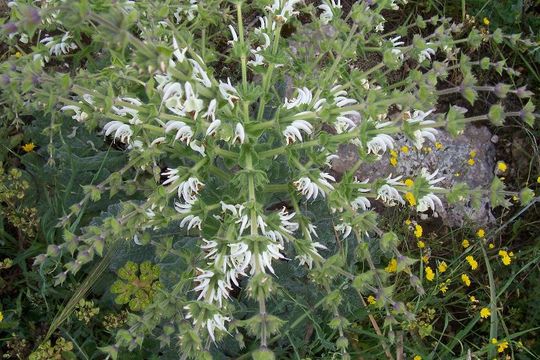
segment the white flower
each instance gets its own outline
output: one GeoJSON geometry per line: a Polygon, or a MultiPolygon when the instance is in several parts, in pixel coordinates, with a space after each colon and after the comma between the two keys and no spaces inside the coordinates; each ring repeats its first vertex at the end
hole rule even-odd
{"type": "Polygon", "coordinates": [[[420,63],[427,59],[431,61],[431,55],[435,55],[435,51],[429,47],[421,51],[418,57],[418,62],[420,63]]]}
{"type": "Polygon", "coordinates": [[[255,50],[251,50],[252,54],[256,57],[254,58],[256,59],[248,61],[248,64],[254,66],[260,66],[264,65],[264,61],[265,59],[260,53],[255,50]]]}
{"type": "Polygon", "coordinates": [[[216,99],[212,99],[209,104],[207,110],[207,111],[202,115],[208,119],[209,118],[211,118],[213,120],[215,120],[215,114],[217,107],[217,101],[216,99]]]}
{"type": "Polygon", "coordinates": [[[198,216],[193,215],[189,215],[182,219],[182,220],[180,224],[180,228],[184,228],[187,224],[187,231],[188,231],[192,228],[197,227],[200,231],[201,229],[202,221],[200,217],[198,216]]]}
{"type": "Polygon", "coordinates": [[[189,144],[194,134],[190,126],[181,121],[174,121],[170,120],[165,125],[165,132],[167,133],[173,130],[176,130],[175,141],[179,139],[187,144],[189,144]]]}
{"type": "Polygon", "coordinates": [[[403,199],[399,193],[397,189],[388,184],[383,184],[377,191],[377,195],[376,199],[381,199],[386,205],[390,206],[394,206],[398,203],[405,204],[404,200],[403,199]]]}
{"type": "Polygon", "coordinates": [[[414,144],[417,149],[421,149],[426,138],[432,142],[436,142],[436,138],[435,136],[438,132],[438,130],[426,126],[436,123],[432,120],[423,120],[434,111],[433,109],[426,112],[420,111],[418,110],[414,112],[411,118],[406,121],[422,128],[416,130],[413,134],[414,138],[414,144]]]}
{"type": "Polygon", "coordinates": [[[221,275],[210,270],[196,269],[202,273],[196,277],[193,281],[200,283],[192,290],[196,291],[200,291],[199,295],[197,299],[198,300],[204,299],[208,303],[212,304],[217,302],[221,308],[223,299],[229,299],[229,291],[232,287],[223,280],[221,275]]]}
{"type": "Polygon", "coordinates": [[[309,135],[313,132],[313,128],[311,124],[304,120],[295,120],[283,131],[283,135],[285,136],[287,144],[293,144],[296,140],[303,141],[302,136],[300,130],[304,131],[305,133],[309,135]]]}
{"type": "Polygon", "coordinates": [[[245,133],[243,125],[241,123],[237,123],[235,129],[235,135],[232,141],[234,144],[237,140],[240,144],[243,144],[245,140],[245,133]]]}
{"type": "MultiPolygon", "coordinates": [[[[177,188],[178,196],[181,199],[186,203],[192,204],[196,202],[198,193],[205,185],[195,177],[190,177],[189,179],[180,183],[177,188]]],[[[169,171],[174,175],[162,184],[166,185],[175,181],[178,177],[173,171],[169,171]]],[[[175,186],[169,191],[175,191],[175,186]]]]}
{"type": "Polygon", "coordinates": [[[86,112],[82,111],[80,107],[73,105],[67,105],[62,107],[60,110],[63,111],[71,110],[75,112],[75,113],[72,117],[72,119],[76,120],[77,122],[81,122],[85,121],[88,117],[88,115],[86,112]]]}
{"type": "Polygon", "coordinates": [[[304,104],[309,105],[311,102],[313,98],[312,92],[306,87],[302,87],[304,88],[298,88],[297,90],[298,94],[296,97],[289,100],[286,97],[284,107],[289,110],[295,107],[299,107],[299,106],[304,104]]]}
{"type": "Polygon", "coordinates": [[[228,25],[229,29],[230,29],[233,40],[229,40],[228,43],[231,44],[235,44],[233,43],[238,42],[238,37],[236,32],[233,26],[232,25],[228,25]]]}
{"type": "Polygon", "coordinates": [[[188,21],[192,21],[195,17],[198,10],[197,0],[191,0],[189,1],[189,5],[186,9],[183,4],[184,3],[180,3],[182,4],[174,14],[175,19],[177,23],[179,23],[183,20],[181,14],[185,14],[187,15],[187,19],[188,21]]]}
{"type": "Polygon", "coordinates": [[[231,264],[236,271],[243,274],[248,267],[249,267],[252,256],[251,250],[250,252],[249,247],[246,243],[240,241],[240,242],[229,244],[230,252],[229,259],[231,264]]]}
{"type": "Polygon", "coordinates": [[[196,118],[199,112],[203,110],[204,106],[203,100],[198,98],[193,89],[191,84],[187,81],[184,86],[185,90],[185,94],[186,100],[184,104],[184,111],[187,113],[193,113],[193,118],[196,118]]]}
{"type": "Polygon", "coordinates": [[[287,233],[291,234],[299,228],[299,224],[296,222],[291,222],[290,220],[294,218],[296,214],[295,212],[289,213],[285,207],[283,207],[278,214],[281,222],[280,229],[287,233]]]}
{"type": "Polygon", "coordinates": [[[380,156],[385,153],[389,149],[394,149],[394,142],[393,138],[386,134],[378,134],[372,139],[367,143],[368,153],[372,153],[376,155],[380,156]]]}
{"type": "Polygon", "coordinates": [[[332,94],[334,98],[334,102],[336,106],[340,108],[345,106],[352,105],[357,103],[357,100],[350,98],[347,97],[347,91],[343,89],[341,85],[335,85],[330,91],[332,94]]]}
{"type": "Polygon", "coordinates": [[[215,135],[217,131],[221,124],[221,120],[217,119],[215,119],[209,126],[207,129],[206,134],[206,136],[211,136],[215,135]]]}
{"type": "Polygon", "coordinates": [[[204,145],[200,145],[200,143],[198,140],[194,140],[196,141],[193,141],[189,144],[190,148],[198,153],[202,156],[206,156],[205,152],[205,148],[204,145]]]}
{"type": "MultiPolygon", "coordinates": [[[[200,83],[204,86],[208,88],[209,86],[210,88],[212,84],[206,72],[203,68],[198,61],[192,59],[188,59],[192,66],[192,78],[200,83]]],[[[204,61],[199,57],[200,62],[202,63],[204,61]]]]}
{"type": "Polygon", "coordinates": [[[380,22],[375,28],[375,32],[383,32],[384,30],[384,22],[380,22]]]}
{"type": "Polygon", "coordinates": [[[185,203],[175,202],[175,209],[178,213],[183,214],[188,214],[191,212],[193,204],[187,203],[185,203]]]}
{"type": "Polygon", "coordinates": [[[57,56],[69,53],[70,50],[78,48],[74,42],[70,42],[71,38],[69,32],[66,32],[59,41],[53,37],[47,36],[39,42],[43,44],[49,49],[49,54],[57,56]]]}
{"type": "Polygon", "coordinates": [[[404,55],[401,49],[397,48],[393,48],[392,50],[391,48],[391,53],[398,59],[401,61],[405,60],[404,59],[404,55]]]}
{"type": "Polygon", "coordinates": [[[442,202],[439,197],[437,197],[434,193],[430,193],[418,199],[417,211],[420,212],[424,212],[431,208],[435,213],[436,210],[436,206],[437,204],[440,208],[444,208],[442,202]]]}
{"type": "Polygon", "coordinates": [[[222,97],[228,102],[231,107],[234,107],[235,103],[239,100],[239,98],[237,90],[233,87],[231,83],[230,78],[227,78],[227,83],[223,82],[220,81],[219,86],[219,91],[222,97]]]}
{"type": "Polygon", "coordinates": [[[103,129],[105,136],[109,136],[114,132],[113,138],[115,140],[119,139],[122,143],[129,143],[133,132],[128,124],[123,123],[119,121],[113,121],[106,123],[103,129]]]}
{"type": "Polygon", "coordinates": [[[272,6],[267,6],[266,9],[273,13],[275,18],[279,22],[284,23],[292,16],[298,14],[298,12],[293,10],[295,5],[302,0],[274,0],[272,6]],[[283,2],[283,7],[282,5],[283,2]]]}
{"type": "Polygon", "coordinates": [[[302,193],[302,195],[306,196],[306,199],[309,200],[312,198],[315,200],[320,192],[323,197],[325,197],[325,193],[324,191],[317,182],[323,185],[332,191],[334,188],[327,180],[335,181],[335,178],[330,175],[326,173],[321,172],[318,181],[316,182],[312,181],[309,177],[303,177],[293,183],[297,190],[302,193]]]}
{"type": "Polygon", "coordinates": [[[398,48],[396,47],[406,44],[402,41],[400,41],[401,37],[402,36],[397,36],[393,38],[392,38],[389,40],[392,44],[393,49],[394,48],[398,48]]]}
{"type": "Polygon", "coordinates": [[[335,230],[343,234],[343,239],[347,238],[349,236],[352,231],[352,226],[346,223],[342,223],[335,226],[334,227],[335,230]]]}
{"type": "Polygon", "coordinates": [[[312,268],[313,261],[315,257],[319,258],[321,257],[318,252],[316,248],[323,249],[327,249],[327,247],[323,245],[318,242],[313,242],[309,244],[309,247],[304,254],[299,255],[294,258],[299,260],[299,265],[301,266],[305,264],[307,265],[309,269],[313,269],[312,268]]]}
{"type": "Polygon", "coordinates": [[[351,119],[346,116],[348,116],[353,115],[359,117],[360,117],[360,113],[356,111],[346,111],[341,113],[336,117],[336,121],[334,122],[334,126],[338,134],[345,132],[351,131],[353,129],[357,126],[355,122],[351,119]]]}
{"type": "Polygon", "coordinates": [[[350,204],[354,211],[355,210],[361,209],[364,211],[365,211],[372,206],[368,198],[363,196],[358,196],[360,197],[355,198],[350,204]]]}
{"type": "Polygon", "coordinates": [[[269,239],[266,244],[266,249],[261,251],[261,247],[260,245],[257,253],[253,253],[251,259],[250,263],[251,267],[250,274],[253,275],[258,271],[265,272],[265,267],[273,274],[275,274],[274,270],[272,266],[272,260],[284,259],[285,258],[280,252],[283,248],[282,244],[274,243],[269,239]]]}
{"type": "MultiPolygon", "coordinates": [[[[183,63],[181,62],[185,61],[186,57],[185,55],[188,49],[186,48],[188,47],[180,49],[176,40],[174,36],[173,38],[173,55],[179,63],[183,63]]],[[[173,66],[174,68],[174,64],[173,62],[173,66]]]]}
{"type": "Polygon", "coordinates": [[[336,8],[341,9],[341,0],[332,0],[330,1],[324,1],[323,4],[319,5],[318,8],[322,10],[323,10],[323,12],[320,16],[321,22],[325,25],[329,23],[332,19],[334,15],[333,13],[333,9],[336,8]]]}

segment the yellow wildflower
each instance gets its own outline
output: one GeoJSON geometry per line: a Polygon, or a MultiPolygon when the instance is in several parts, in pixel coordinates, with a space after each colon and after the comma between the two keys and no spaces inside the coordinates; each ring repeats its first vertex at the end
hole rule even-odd
{"type": "Polygon", "coordinates": [[[491,23],[490,22],[489,18],[485,17],[483,19],[483,24],[487,26],[491,23]]]}
{"type": "Polygon", "coordinates": [[[496,338],[492,338],[491,341],[492,344],[497,344],[498,342],[496,338]]]}
{"type": "Polygon", "coordinates": [[[467,163],[469,166],[473,166],[475,164],[475,160],[473,158],[469,158],[471,159],[468,159],[467,163]]]}
{"type": "Polygon", "coordinates": [[[469,264],[472,270],[476,270],[478,268],[478,264],[476,260],[475,260],[473,256],[470,255],[466,257],[466,260],[469,264]]]}
{"type": "Polygon", "coordinates": [[[412,206],[416,206],[417,202],[416,203],[416,199],[413,193],[411,192],[406,192],[405,194],[405,198],[409,203],[412,206]]]}
{"type": "Polygon", "coordinates": [[[421,240],[420,239],[417,243],[418,248],[422,249],[425,248],[425,242],[421,240]]]}
{"type": "Polygon", "coordinates": [[[395,167],[396,165],[397,167],[398,159],[395,157],[391,157],[389,160],[390,164],[395,167]]]}
{"type": "Polygon", "coordinates": [[[447,269],[448,266],[446,262],[444,261],[443,261],[438,264],[438,270],[440,273],[444,273],[447,269]]]}
{"type": "Polygon", "coordinates": [[[447,279],[447,281],[439,285],[439,289],[441,293],[445,294],[448,290],[449,279],[448,281],[447,279]]]}
{"type": "Polygon", "coordinates": [[[414,181],[411,179],[409,178],[405,180],[404,183],[408,188],[409,186],[409,188],[414,186],[414,181]]]}
{"type": "Polygon", "coordinates": [[[501,172],[506,172],[507,168],[507,164],[505,162],[501,161],[500,160],[497,164],[497,169],[501,172]]]}
{"type": "Polygon", "coordinates": [[[482,238],[486,237],[485,236],[485,230],[483,228],[479,228],[476,233],[477,237],[482,238]]]}
{"type": "Polygon", "coordinates": [[[370,304],[371,305],[375,303],[376,301],[375,297],[371,295],[369,295],[367,299],[368,304],[370,304]]]}
{"type": "Polygon", "coordinates": [[[491,316],[491,312],[489,308],[488,308],[485,307],[480,310],[480,317],[486,319],[491,316]]]}
{"type": "Polygon", "coordinates": [[[488,249],[492,249],[496,246],[492,243],[489,243],[488,247],[490,248],[488,249]]]}
{"type": "Polygon", "coordinates": [[[404,153],[407,154],[409,153],[409,147],[407,146],[402,146],[400,150],[404,153]]]}
{"type": "Polygon", "coordinates": [[[428,281],[433,281],[435,277],[435,274],[431,268],[429,266],[425,268],[425,272],[426,278],[428,281]]]}
{"type": "Polygon", "coordinates": [[[24,152],[28,153],[33,151],[36,147],[36,145],[32,142],[26,144],[21,147],[24,152]]]}
{"type": "Polygon", "coordinates": [[[462,242],[463,249],[464,248],[468,248],[470,246],[470,242],[466,239],[465,238],[462,242]]]}
{"type": "Polygon", "coordinates": [[[390,150],[390,156],[392,157],[396,157],[396,158],[398,157],[398,153],[394,150],[390,150]]]}
{"type": "Polygon", "coordinates": [[[15,53],[15,57],[17,58],[21,58],[22,57],[22,53],[18,51],[15,53]]]}
{"type": "Polygon", "coordinates": [[[471,158],[475,158],[477,154],[476,150],[473,150],[469,153],[470,157],[471,158]]]}
{"type": "Polygon", "coordinates": [[[435,145],[436,149],[439,150],[443,148],[443,144],[439,142],[436,142],[435,145]]]}
{"type": "Polygon", "coordinates": [[[508,342],[506,341],[500,341],[502,342],[498,343],[498,347],[497,351],[500,353],[503,353],[508,347],[508,342]]]}
{"type": "Polygon", "coordinates": [[[414,356],[413,360],[422,360],[422,357],[419,355],[415,355],[417,356],[414,356]]]}
{"type": "Polygon", "coordinates": [[[469,298],[470,302],[475,303],[477,303],[478,302],[476,298],[474,297],[476,296],[470,296],[469,298]]]}
{"type": "Polygon", "coordinates": [[[423,233],[423,229],[421,225],[417,224],[415,225],[414,236],[415,234],[416,238],[420,238],[421,237],[423,233]]]}
{"type": "Polygon", "coordinates": [[[428,263],[429,261],[429,257],[426,253],[426,255],[422,256],[422,260],[424,263],[428,263]]]}
{"type": "Polygon", "coordinates": [[[3,312],[1,310],[0,312],[0,322],[2,322],[4,318],[3,312]]]}
{"type": "Polygon", "coordinates": [[[405,220],[405,224],[407,225],[411,225],[412,221],[410,219],[406,219],[408,220],[405,220]]]}
{"type": "Polygon", "coordinates": [[[507,266],[511,264],[511,255],[513,255],[513,253],[508,253],[507,251],[503,250],[499,250],[498,254],[501,258],[502,261],[505,266],[507,266]]]}
{"type": "Polygon", "coordinates": [[[466,274],[462,274],[461,277],[461,279],[466,286],[469,287],[471,285],[471,281],[468,275],[466,274]]]}
{"type": "Polygon", "coordinates": [[[394,258],[390,260],[390,261],[385,269],[385,271],[389,273],[393,273],[397,271],[397,260],[394,258]]]}
{"type": "Polygon", "coordinates": [[[537,179],[537,183],[540,183],[540,175],[537,179]]]}

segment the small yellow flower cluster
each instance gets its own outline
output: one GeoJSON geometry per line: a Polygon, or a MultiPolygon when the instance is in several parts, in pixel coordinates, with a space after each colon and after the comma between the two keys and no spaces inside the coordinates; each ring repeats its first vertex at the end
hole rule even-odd
{"type": "Polygon", "coordinates": [[[475,163],[475,158],[477,154],[478,153],[474,150],[469,153],[469,158],[467,162],[467,163],[469,166],[473,166],[475,163]]]}
{"type": "Polygon", "coordinates": [[[503,161],[498,161],[497,164],[497,171],[501,173],[503,173],[507,171],[507,164],[503,161]]]}
{"type": "Polygon", "coordinates": [[[468,287],[471,285],[471,281],[468,275],[466,274],[462,274],[461,277],[462,282],[468,287]]]}
{"type": "Polygon", "coordinates": [[[414,234],[416,238],[420,238],[421,237],[423,233],[423,229],[421,225],[417,224],[415,226],[414,234]]]}
{"type": "Polygon", "coordinates": [[[390,261],[385,269],[385,271],[389,273],[393,273],[397,271],[397,260],[394,258],[390,260],[390,261]]]}
{"type": "Polygon", "coordinates": [[[498,254],[501,258],[502,261],[505,266],[507,266],[511,264],[511,259],[514,254],[513,252],[508,252],[505,250],[499,250],[498,254]]]}
{"type": "Polygon", "coordinates": [[[490,317],[491,316],[491,312],[489,308],[485,307],[483,307],[480,311],[480,317],[484,319],[486,319],[490,317]]]}
{"type": "Polygon", "coordinates": [[[438,263],[438,269],[439,273],[443,273],[447,270],[448,266],[446,262],[444,261],[438,263]]]}
{"type": "Polygon", "coordinates": [[[424,241],[420,240],[418,240],[417,244],[418,248],[422,249],[425,248],[426,245],[424,241]]]}
{"type": "Polygon", "coordinates": [[[462,242],[463,249],[464,247],[465,249],[469,247],[470,245],[470,243],[468,239],[464,239],[462,242]]]}
{"type": "Polygon", "coordinates": [[[439,289],[442,294],[446,294],[446,293],[448,290],[449,285],[451,280],[449,279],[447,279],[447,280],[439,285],[439,289]]]}
{"type": "Polygon", "coordinates": [[[405,154],[408,154],[409,152],[409,147],[405,145],[401,147],[400,151],[405,154]]]}
{"type": "Polygon", "coordinates": [[[435,277],[435,274],[429,265],[425,269],[425,275],[427,280],[429,281],[433,281],[435,277]]]}
{"type": "Polygon", "coordinates": [[[492,344],[497,345],[498,348],[497,349],[498,353],[502,353],[508,348],[509,344],[506,340],[503,340],[499,342],[496,338],[492,338],[491,341],[492,344]]]}
{"type": "Polygon", "coordinates": [[[435,147],[437,150],[441,150],[443,148],[443,144],[439,142],[437,142],[435,143],[435,147]]]}
{"type": "Polygon", "coordinates": [[[414,356],[413,360],[422,360],[422,357],[419,355],[415,355],[417,356],[414,356]]]}
{"type": "Polygon", "coordinates": [[[28,153],[34,151],[34,150],[36,147],[36,145],[32,142],[31,142],[22,146],[21,148],[24,152],[28,153]]]}
{"type": "Polygon", "coordinates": [[[416,198],[412,192],[406,192],[405,194],[405,198],[411,206],[416,206],[417,204],[416,198]]]}
{"type": "Polygon", "coordinates": [[[491,23],[490,22],[489,18],[485,17],[483,19],[483,24],[487,26],[491,23]]]}
{"type": "Polygon", "coordinates": [[[480,238],[484,238],[485,236],[485,230],[483,228],[479,228],[476,233],[477,237],[480,238]]]}
{"type": "Polygon", "coordinates": [[[2,322],[4,318],[3,312],[1,310],[0,312],[0,322],[2,322]]]}
{"type": "Polygon", "coordinates": [[[398,162],[398,155],[397,151],[393,150],[390,150],[390,157],[389,161],[392,166],[396,167],[398,162]]]}
{"type": "Polygon", "coordinates": [[[466,257],[466,260],[469,264],[471,268],[471,270],[476,270],[478,267],[478,263],[474,258],[472,255],[470,255],[466,257]]]}
{"type": "Polygon", "coordinates": [[[373,295],[369,295],[367,299],[368,304],[372,305],[376,303],[376,300],[374,296],[373,295]]]}

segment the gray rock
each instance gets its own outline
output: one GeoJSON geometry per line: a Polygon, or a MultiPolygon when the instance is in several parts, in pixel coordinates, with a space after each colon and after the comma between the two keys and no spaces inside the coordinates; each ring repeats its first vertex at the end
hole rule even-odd
{"type": "MultiPolygon", "coordinates": [[[[454,139],[445,130],[440,130],[437,139],[443,146],[439,149],[433,144],[426,142],[423,149],[419,151],[403,136],[396,136],[397,151],[404,145],[409,148],[408,154],[399,150],[398,162],[395,167],[390,164],[390,153],[385,154],[381,160],[374,163],[362,164],[356,174],[359,180],[382,178],[387,177],[390,173],[394,176],[403,175],[404,178],[415,176],[422,168],[426,168],[430,173],[439,169],[439,176],[444,176],[445,180],[438,184],[442,187],[449,188],[459,182],[465,182],[472,188],[488,188],[494,176],[495,161],[495,149],[490,131],[484,126],[469,126],[462,135],[454,139]],[[471,151],[477,152],[472,166],[467,163],[471,155],[471,151]]],[[[482,225],[492,222],[494,218],[489,209],[489,200],[486,196],[482,201],[482,205],[479,209],[472,208],[469,204],[449,205],[444,201],[445,209],[440,210],[433,216],[440,216],[444,224],[448,226],[460,226],[469,221],[482,225]]],[[[336,173],[341,174],[351,167],[358,159],[356,145],[345,144],[340,147],[338,154],[339,158],[332,161],[332,168],[336,173]]]]}

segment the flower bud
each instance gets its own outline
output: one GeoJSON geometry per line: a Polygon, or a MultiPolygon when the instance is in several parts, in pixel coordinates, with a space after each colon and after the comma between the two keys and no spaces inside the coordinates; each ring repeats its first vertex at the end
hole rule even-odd
{"type": "Polygon", "coordinates": [[[2,74],[2,81],[1,79],[2,84],[6,86],[9,85],[11,81],[9,75],[5,74],[2,74]]]}
{"type": "Polygon", "coordinates": [[[7,22],[3,27],[4,32],[7,34],[12,34],[17,32],[18,31],[18,27],[16,23],[12,22],[7,22]]]}

